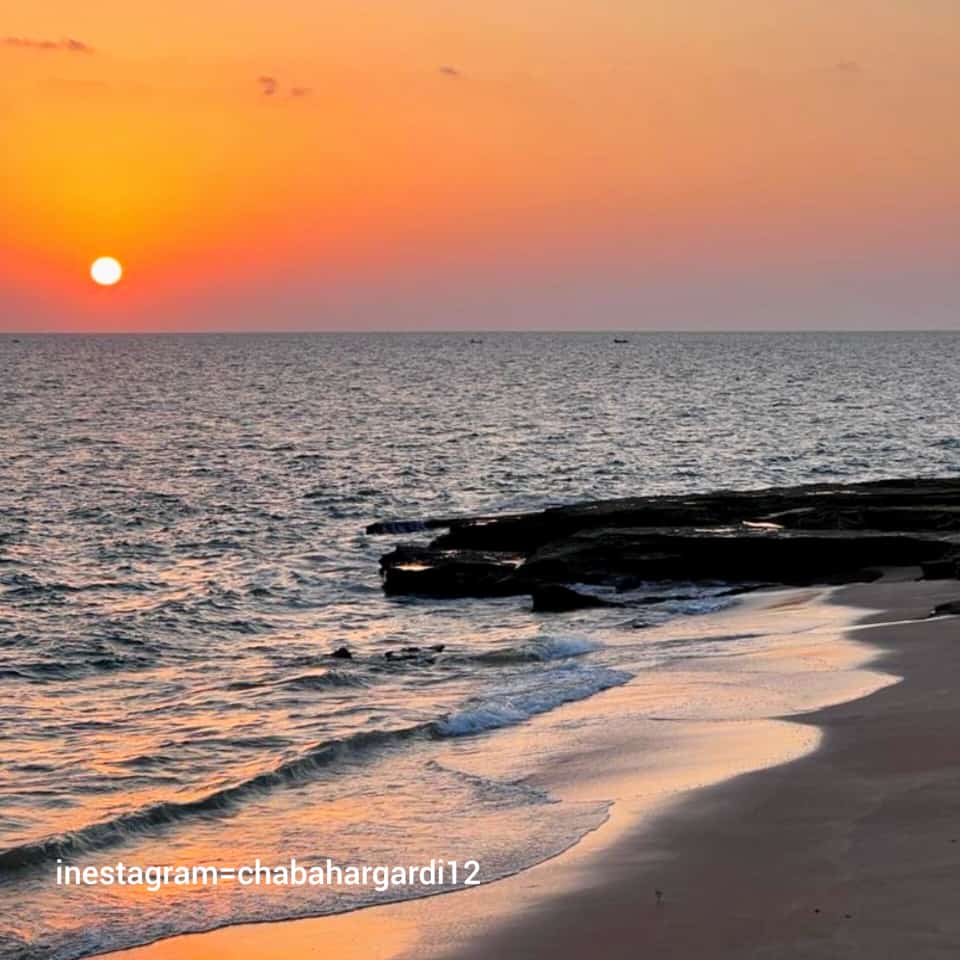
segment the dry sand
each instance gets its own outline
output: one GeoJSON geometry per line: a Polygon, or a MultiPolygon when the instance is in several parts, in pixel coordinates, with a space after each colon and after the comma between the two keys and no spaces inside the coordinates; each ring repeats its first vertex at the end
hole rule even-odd
{"type": "Polygon", "coordinates": [[[871,667],[905,678],[868,696],[790,720],[822,735],[818,749],[789,763],[741,775],[693,792],[641,824],[618,817],[565,855],[512,878],[469,891],[314,920],[234,927],[207,934],[178,937],[116,955],[124,960],[192,960],[213,955],[237,960],[327,956],[355,960],[416,957],[473,958],[697,958],[934,958],[960,955],[960,818],[960,618],[922,619],[936,603],[960,597],[956,582],[919,583],[903,581],[845,588],[837,601],[883,612],[869,619],[889,624],[858,629],[855,636],[883,651],[871,667]]]}

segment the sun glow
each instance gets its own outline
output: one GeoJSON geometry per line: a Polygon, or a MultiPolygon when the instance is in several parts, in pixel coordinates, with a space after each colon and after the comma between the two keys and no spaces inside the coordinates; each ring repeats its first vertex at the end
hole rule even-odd
{"type": "Polygon", "coordinates": [[[123,274],[123,269],[119,261],[112,257],[100,257],[93,262],[90,269],[90,274],[93,280],[98,284],[104,286],[111,286],[116,284],[121,278],[123,274]]]}

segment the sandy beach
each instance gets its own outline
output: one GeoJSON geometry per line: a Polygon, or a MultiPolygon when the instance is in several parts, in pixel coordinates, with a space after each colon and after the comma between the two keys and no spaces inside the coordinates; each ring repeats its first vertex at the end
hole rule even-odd
{"type": "Polygon", "coordinates": [[[10,2],[0,30],[0,114],[6,129],[0,218],[0,960],[635,960],[960,960],[960,924],[951,900],[960,877],[960,568],[960,141],[960,0],[867,2],[487,3],[173,0],[162,11],[120,0],[10,2]]]}
{"type": "Polygon", "coordinates": [[[951,813],[960,799],[960,770],[953,730],[960,719],[960,662],[956,618],[925,619],[935,605],[957,597],[955,581],[915,582],[909,575],[870,585],[844,587],[832,595],[833,603],[860,609],[862,622],[849,631],[850,651],[867,642],[874,653],[868,669],[877,692],[791,719],[783,725],[798,733],[798,759],[735,776],[738,768],[757,764],[757,737],[783,740],[784,729],[753,724],[747,739],[734,728],[700,746],[715,760],[713,771],[665,768],[676,781],[673,799],[658,808],[629,793],[628,785],[644,760],[624,742],[607,759],[581,756],[560,764],[552,785],[620,796],[609,822],[565,854],[518,875],[468,891],[311,920],[235,927],[171,939],[114,955],[119,960],[185,960],[215,954],[232,958],[333,956],[367,960],[416,956],[463,960],[485,957],[636,957],[640,951],[668,957],[952,957],[960,937],[960,923],[951,907],[955,879],[960,875],[960,832],[951,813]],[[720,783],[698,789],[696,780],[720,783]],[[876,670],[890,678],[878,685],[876,670]]]}

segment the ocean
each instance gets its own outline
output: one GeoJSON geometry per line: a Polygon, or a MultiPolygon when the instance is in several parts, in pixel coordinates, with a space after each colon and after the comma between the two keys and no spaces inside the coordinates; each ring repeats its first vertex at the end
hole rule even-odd
{"type": "Polygon", "coordinates": [[[376,563],[398,538],[366,535],[369,523],[530,509],[605,497],[888,477],[955,475],[960,467],[960,335],[946,333],[670,334],[451,334],[0,336],[0,826],[0,957],[64,960],[233,922],[324,914],[411,895],[417,890],[166,887],[152,894],[109,886],[62,887],[52,881],[57,864],[282,862],[419,863],[435,858],[478,861],[484,881],[516,872],[565,850],[608,818],[609,802],[563,800],[533,783],[523,764],[606,722],[610,692],[644,677],[648,717],[711,715],[702,691],[658,700],[656,677],[681,661],[723,659],[773,643],[766,621],[730,633],[722,584],[691,586],[687,600],[563,615],[534,615],[526,598],[444,601],[384,597],[376,563]],[[577,719],[553,724],[525,742],[523,730],[575,702],[577,719]],[[343,645],[354,658],[330,658],[343,645]]]}

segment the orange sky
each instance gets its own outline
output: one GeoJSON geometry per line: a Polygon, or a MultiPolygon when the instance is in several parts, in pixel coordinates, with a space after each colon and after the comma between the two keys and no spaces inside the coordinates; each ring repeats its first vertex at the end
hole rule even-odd
{"type": "Polygon", "coordinates": [[[960,24],[954,0],[795,0],[676,0],[479,2],[275,0],[271,3],[170,0],[148,14],[121,0],[36,0],[0,14],[0,114],[3,142],[0,194],[0,329],[266,329],[494,326],[798,326],[939,326],[955,324],[960,300],[956,275],[960,199],[960,24]],[[87,278],[88,263],[103,253],[122,259],[128,275],[116,289],[96,289],[87,278]]]}

